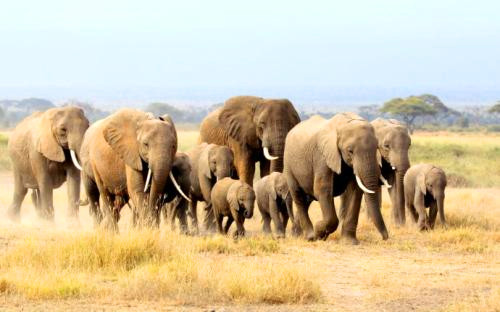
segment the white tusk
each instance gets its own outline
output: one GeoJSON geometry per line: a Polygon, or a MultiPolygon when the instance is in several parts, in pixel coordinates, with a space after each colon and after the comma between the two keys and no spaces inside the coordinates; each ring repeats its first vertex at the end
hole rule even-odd
{"type": "Polygon", "coordinates": [[[356,180],[359,187],[366,193],[372,194],[375,193],[374,191],[370,190],[364,186],[360,178],[356,175],[356,180]]]}
{"type": "Polygon", "coordinates": [[[192,202],[191,201],[185,194],[181,189],[174,177],[171,171],[169,174],[169,176],[177,190],[183,198],[184,197],[188,202],[192,202]]]}
{"type": "Polygon", "coordinates": [[[269,151],[267,147],[264,147],[263,149],[265,158],[269,160],[275,160],[279,158],[279,157],[274,156],[270,155],[269,151]]]}
{"type": "Polygon", "coordinates": [[[77,154],[73,151],[75,150],[70,149],[70,153],[72,161],[74,165],[78,170],[82,171],[82,167],[81,166],[78,162],[76,155],[77,154]]]}
{"type": "Polygon", "coordinates": [[[144,188],[144,192],[146,192],[149,186],[149,185],[151,178],[152,172],[150,168],[148,171],[148,172],[145,185],[144,188]]]}
{"type": "Polygon", "coordinates": [[[392,166],[392,170],[396,170],[396,167],[394,166],[392,166]]]}
{"type": "Polygon", "coordinates": [[[381,174],[380,179],[387,188],[391,188],[392,187],[385,178],[384,178],[381,174]]]}

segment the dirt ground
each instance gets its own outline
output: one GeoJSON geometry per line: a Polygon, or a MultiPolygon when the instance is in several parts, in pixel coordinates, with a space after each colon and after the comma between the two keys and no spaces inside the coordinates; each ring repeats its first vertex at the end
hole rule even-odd
{"type": "MultiPolygon", "coordinates": [[[[361,245],[353,246],[339,240],[337,232],[326,241],[306,242],[301,239],[288,238],[279,242],[279,252],[253,255],[205,253],[206,260],[215,261],[220,257],[233,257],[238,261],[270,263],[274,266],[291,266],[309,275],[321,288],[321,299],[315,303],[303,305],[287,305],[198,302],[185,306],[183,302],[163,299],[153,301],[117,298],[80,298],[53,300],[33,300],[20,295],[8,295],[0,293],[0,311],[49,311],[272,311],[498,311],[500,307],[500,189],[447,189],[445,208],[449,222],[449,229],[443,229],[438,222],[437,229],[430,233],[418,233],[412,224],[397,230],[391,221],[387,195],[385,194],[383,211],[390,233],[390,240],[383,241],[363,212],[357,234],[361,245]]],[[[50,233],[50,239],[74,231],[92,231],[92,221],[85,206],[80,209],[80,226],[66,223],[65,205],[66,191],[64,186],[55,192],[56,219],[54,224],[48,225],[36,219],[29,193],[22,206],[22,224],[13,224],[4,217],[12,195],[12,178],[10,173],[1,173],[0,178],[0,244],[0,257],[29,237],[50,233]]],[[[260,215],[256,208],[253,219],[245,224],[249,236],[260,235],[260,215]]],[[[130,212],[125,207],[120,223],[121,235],[126,235],[130,225],[130,212]]],[[[310,210],[314,220],[319,218],[319,209],[315,203],[310,210]]]]}

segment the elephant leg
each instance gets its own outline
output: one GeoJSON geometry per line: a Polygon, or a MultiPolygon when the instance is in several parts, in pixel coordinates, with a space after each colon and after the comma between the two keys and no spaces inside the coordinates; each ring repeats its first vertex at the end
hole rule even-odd
{"type": "Polygon", "coordinates": [[[68,206],[68,217],[78,220],[79,210],[80,190],[80,186],[81,176],[80,171],[76,168],[72,166],[72,167],[68,169],[67,174],[67,184],[68,206]]]}
{"type": "Polygon", "coordinates": [[[444,203],[440,203],[442,204],[437,204],[440,217],[440,221],[443,227],[447,228],[446,219],[445,221],[444,207],[444,203]]]}
{"type": "Polygon", "coordinates": [[[197,206],[198,202],[196,199],[192,198],[191,202],[189,204],[189,210],[188,215],[190,216],[192,228],[194,233],[197,234],[199,233],[198,221],[197,214],[197,206]]]}
{"type": "Polygon", "coordinates": [[[101,223],[104,228],[109,231],[116,233],[118,233],[118,226],[116,222],[115,218],[113,214],[113,209],[114,195],[110,194],[104,186],[98,174],[95,175],[96,181],[96,185],[97,185],[102,202],[103,222],[101,223]]]}
{"type": "Polygon", "coordinates": [[[438,211],[436,202],[434,201],[430,204],[429,213],[429,225],[430,229],[433,229],[434,227],[437,214],[438,211]]]}
{"type": "Polygon", "coordinates": [[[311,202],[308,197],[298,186],[295,181],[291,182],[289,181],[290,194],[297,207],[296,210],[295,223],[298,225],[297,230],[300,226],[300,230],[295,231],[298,233],[301,231],[304,233],[306,239],[310,241],[314,240],[315,236],[313,227],[312,223],[308,214],[308,209],[311,202]]]}
{"type": "Polygon", "coordinates": [[[234,220],[232,216],[228,216],[226,223],[224,227],[224,234],[227,234],[229,230],[229,229],[232,224],[234,220]]]}
{"type": "Polygon", "coordinates": [[[269,211],[275,227],[275,231],[277,232],[277,237],[280,238],[284,238],[285,236],[283,224],[282,220],[278,211],[278,207],[275,200],[270,199],[269,202],[269,211]]]}
{"type": "Polygon", "coordinates": [[[37,212],[41,209],[40,203],[41,205],[40,198],[40,193],[39,189],[33,189],[31,194],[32,202],[37,212]]]}
{"type": "Polygon", "coordinates": [[[100,209],[99,201],[100,195],[96,183],[92,180],[86,174],[82,174],[82,180],[87,197],[89,204],[89,214],[93,217],[94,223],[94,227],[97,227],[101,223],[102,219],[102,213],[100,209]]]}
{"type": "Polygon", "coordinates": [[[173,213],[176,215],[179,221],[180,232],[183,234],[188,234],[187,216],[188,202],[184,199],[183,198],[179,200],[179,201],[175,206],[173,213]]]}
{"type": "Polygon", "coordinates": [[[20,209],[25,196],[28,190],[24,187],[20,173],[17,172],[16,168],[14,168],[14,190],[13,199],[8,211],[8,215],[11,220],[18,222],[20,219],[20,209]]]}
{"type": "Polygon", "coordinates": [[[429,229],[429,226],[427,214],[425,210],[424,199],[423,194],[419,193],[417,193],[413,204],[418,214],[418,221],[417,223],[420,230],[424,230],[429,229]]]}
{"type": "Polygon", "coordinates": [[[239,214],[238,213],[236,220],[235,219],[237,227],[237,228],[235,232],[234,231],[234,236],[235,238],[244,237],[245,235],[244,223],[245,219],[243,215],[239,214]]]}
{"type": "Polygon", "coordinates": [[[269,214],[265,212],[261,211],[263,225],[262,230],[263,228],[263,231],[266,235],[271,234],[271,218],[269,214]]]}
{"type": "Polygon", "coordinates": [[[204,214],[203,225],[205,230],[208,231],[212,232],[214,229],[214,215],[212,205],[211,203],[206,203],[204,209],[204,214]]]}
{"type": "Polygon", "coordinates": [[[40,191],[41,205],[40,216],[41,218],[53,221],[54,217],[53,198],[53,192],[51,180],[49,176],[48,177],[48,172],[43,172],[40,176],[38,183],[40,191]]]}
{"type": "MultiPolygon", "coordinates": [[[[284,233],[286,233],[286,230],[289,218],[288,213],[286,211],[282,211],[281,214],[282,224],[283,222],[284,233]]],[[[283,208],[285,209],[287,208],[283,208]]]]}
{"type": "Polygon", "coordinates": [[[352,181],[348,185],[345,191],[341,197],[341,204],[342,222],[341,237],[349,241],[353,244],[360,244],[356,236],[357,228],[359,217],[359,213],[363,194],[361,190],[356,187],[356,182],[352,181]]]}
{"type": "Polygon", "coordinates": [[[266,176],[269,175],[270,171],[270,165],[271,165],[269,160],[265,159],[261,159],[260,161],[259,159],[260,176],[261,178],[266,176]]]}
{"type": "Polygon", "coordinates": [[[413,205],[413,198],[414,194],[409,194],[409,191],[406,191],[405,194],[405,203],[406,209],[411,217],[414,223],[416,223],[418,218],[415,208],[413,205]]]}
{"type": "Polygon", "coordinates": [[[251,186],[253,186],[253,180],[255,172],[255,162],[251,154],[251,151],[246,148],[242,148],[239,144],[235,144],[234,153],[234,163],[240,180],[245,182],[251,186]]]}
{"type": "Polygon", "coordinates": [[[316,238],[325,240],[331,232],[332,233],[337,229],[339,222],[335,209],[334,204],[332,190],[333,189],[331,183],[332,179],[331,175],[325,175],[316,177],[314,183],[314,192],[319,202],[322,212],[323,220],[319,221],[315,224],[315,234],[316,238]]]}
{"type": "Polygon", "coordinates": [[[223,219],[223,215],[219,214],[216,214],[216,218],[215,218],[217,226],[218,233],[222,235],[225,234],[224,230],[222,226],[223,219]]]}

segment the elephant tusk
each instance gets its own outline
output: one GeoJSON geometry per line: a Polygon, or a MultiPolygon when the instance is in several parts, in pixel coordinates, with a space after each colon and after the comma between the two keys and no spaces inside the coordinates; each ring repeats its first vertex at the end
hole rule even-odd
{"type": "Polygon", "coordinates": [[[144,188],[144,193],[146,192],[149,186],[149,185],[151,178],[152,172],[150,168],[148,171],[148,172],[145,185],[144,188]]]}
{"type": "Polygon", "coordinates": [[[392,187],[385,178],[384,178],[381,174],[380,179],[387,188],[391,188],[392,187]]]}
{"type": "Polygon", "coordinates": [[[72,161],[74,165],[78,170],[82,171],[82,167],[81,166],[78,162],[75,151],[71,149],[70,148],[70,153],[72,161]]]}
{"type": "Polygon", "coordinates": [[[362,190],[366,193],[372,194],[376,193],[374,191],[370,190],[364,186],[360,178],[356,175],[354,176],[356,176],[356,180],[358,185],[361,189],[362,190]]]}
{"type": "Polygon", "coordinates": [[[394,166],[392,166],[392,170],[396,170],[396,167],[394,166]]]}
{"type": "Polygon", "coordinates": [[[185,198],[188,202],[191,202],[190,198],[186,195],[185,194],[180,187],[174,177],[171,171],[169,174],[169,176],[178,192],[179,192],[181,196],[185,198]]]}
{"type": "Polygon", "coordinates": [[[269,151],[267,147],[264,147],[263,150],[265,158],[272,161],[273,160],[275,160],[279,158],[279,157],[274,156],[270,155],[269,151]]]}

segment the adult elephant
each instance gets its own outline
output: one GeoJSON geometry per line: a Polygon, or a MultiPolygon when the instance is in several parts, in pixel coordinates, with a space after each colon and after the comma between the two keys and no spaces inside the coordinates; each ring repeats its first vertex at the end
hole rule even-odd
{"type": "Polygon", "coordinates": [[[197,202],[202,200],[205,204],[205,211],[203,223],[205,230],[211,230],[215,228],[215,222],[211,202],[211,191],[216,182],[226,177],[231,177],[234,170],[234,157],[229,147],[213,144],[201,143],[189,151],[188,154],[191,160],[192,167],[191,174],[191,185],[190,196],[191,200],[189,212],[196,232],[198,230],[197,209],[197,202]]]}
{"type": "Polygon", "coordinates": [[[13,200],[8,213],[11,219],[18,220],[20,215],[20,207],[28,189],[33,189],[33,198],[39,216],[48,219],[53,219],[54,215],[53,200],[53,191],[67,181],[68,193],[68,212],[71,217],[78,217],[80,185],[80,166],[77,160],[85,131],[89,126],[89,122],[82,109],[71,106],[54,108],[42,112],[37,112],[26,118],[18,124],[9,139],[8,150],[13,166],[14,180],[14,193],[13,200]]]}
{"type": "Polygon", "coordinates": [[[224,106],[209,114],[202,122],[200,128],[200,142],[205,142],[228,146],[233,151],[236,170],[240,179],[252,186],[256,162],[260,162],[261,177],[271,172],[283,170],[283,154],[286,135],[290,129],[300,122],[298,114],[290,101],[286,99],[268,99],[252,96],[237,96],[229,99],[225,102],[224,106]]]}
{"type": "MultiPolygon", "coordinates": [[[[151,114],[133,109],[123,109],[92,125],[85,136],[82,147],[82,158],[84,169],[83,180],[91,208],[95,216],[99,214],[99,197],[102,197],[104,217],[107,218],[106,227],[116,230],[121,207],[131,198],[135,221],[138,216],[141,224],[159,226],[160,200],[164,195],[168,178],[174,180],[171,170],[177,149],[177,134],[173,122],[168,118],[162,117],[156,118],[151,114]]],[[[178,186],[177,182],[173,183],[178,186]]]]}
{"type": "Polygon", "coordinates": [[[371,122],[374,128],[378,143],[378,148],[381,155],[381,172],[384,182],[388,188],[388,190],[391,200],[394,223],[399,226],[405,224],[405,216],[404,187],[403,182],[404,176],[410,165],[408,151],[411,144],[411,139],[407,127],[398,121],[393,119],[389,120],[378,118],[371,122]]]}
{"type": "Polygon", "coordinates": [[[330,233],[334,232],[338,226],[339,221],[335,210],[333,197],[342,195],[342,202],[341,213],[343,217],[342,236],[357,244],[356,231],[362,195],[364,191],[368,212],[384,240],[388,238],[388,233],[380,209],[380,170],[377,159],[377,141],[373,127],[370,123],[353,113],[343,113],[326,120],[319,116],[314,116],[307,120],[302,122],[291,130],[286,138],[284,167],[284,171],[291,194],[297,208],[294,222],[298,222],[308,240],[319,239],[326,239],[330,233]],[[314,229],[308,214],[308,208],[313,199],[319,201],[322,210],[323,220],[317,222],[314,229]]]}

